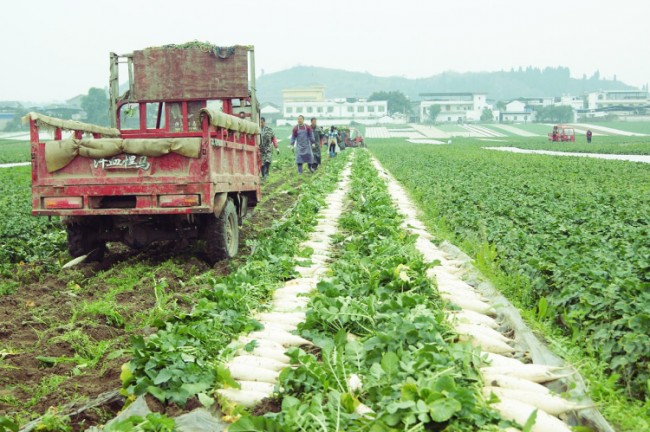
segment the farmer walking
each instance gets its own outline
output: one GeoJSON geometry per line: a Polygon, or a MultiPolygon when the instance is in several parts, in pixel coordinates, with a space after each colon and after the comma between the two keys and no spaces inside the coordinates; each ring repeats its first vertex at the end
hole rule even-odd
{"type": "Polygon", "coordinates": [[[312,150],[312,146],[315,142],[313,133],[311,127],[304,124],[304,116],[300,115],[298,118],[298,124],[293,129],[291,140],[292,147],[295,145],[295,152],[296,162],[299,174],[302,174],[303,170],[303,164],[307,163],[311,172],[314,172],[312,165],[314,163],[312,150]]]}
{"type": "Polygon", "coordinates": [[[261,132],[260,148],[262,163],[262,169],[261,171],[262,181],[266,180],[269,174],[270,166],[272,162],[273,146],[279,154],[280,151],[277,142],[277,140],[272,129],[265,126],[265,118],[262,116],[260,120],[261,132]]]}
{"type": "Polygon", "coordinates": [[[592,137],[592,132],[589,128],[586,133],[587,142],[590,143],[591,143],[592,137]]]}
{"type": "Polygon", "coordinates": [[[346,140],[348,137],[346,130],[342,130],[338,142],[339,149],[342,151],[345,150],[346,146],[346,140]]]}
{"type": "Polygon", "coordinates": [[[338,132],[335,126],[331,126],[330,130],[327,134],[327,138],[329,149],[329,157],[331,158],[335,156],[336,154],[336,150],[338,138],[338,132]]]}
{"type": "Polygon", "coordinates": [[[323,128],[317,125],[317,121],[316,118],[311,118],[311,128],[313,133],[314,139],[314,143],[312,144],[313,162],[312,167],[315,171],[321,163],[321,149],[323,141],[324,133],[323,128]]]}

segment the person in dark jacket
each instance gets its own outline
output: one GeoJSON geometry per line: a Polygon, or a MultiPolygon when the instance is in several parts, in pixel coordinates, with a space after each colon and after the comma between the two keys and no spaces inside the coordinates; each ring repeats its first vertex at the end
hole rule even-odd
{"type": "Polygon", "coordinates": [[[274,134],[273,130],[265,125],[265,118],[261,116],[260,123],[260,127],[261,131],[260,136],[260,150],[262,162],[261,175],[264,182],[269,174],[270,166],[272,162],[273,146],[279,154],[279,148],[277,143],[277,139],[274,134]]]}
{"type": "Polygon", "coordinates": [[[336,155],[336,150],[339,137],[339,135],[338,131],[335,126],[331,126],[329,131],[327,134],[327,140],[329,149],[329,157],[335,157],[336,155]]]}
{"type": "Polygon", "coordinates": [[[321,150],[324,136],[324,132],[322,127],[318,126],[316,118],[311,118],[311,128],[313,133],[314,139],[314,143],[312,144],[313,162],[311,166],[313,170],[316,170],[321,163],[321,150]]]}

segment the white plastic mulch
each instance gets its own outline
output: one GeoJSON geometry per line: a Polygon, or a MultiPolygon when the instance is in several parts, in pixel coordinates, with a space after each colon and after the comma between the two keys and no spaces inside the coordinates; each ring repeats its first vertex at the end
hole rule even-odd
{"type": "Polygon", "coordinates": [[[584,157],[601,159],[629,161],[633,162],[650,163],[650,155],[631,155],[609,154],[587,153],[569,152],[565,152],[545,150],[534,150],[522,149],[515,147],[483,147],[483,149],[490,150],[506,151],[507,152],[527,154],[539,154],[555,156],[565,156],[584,157]]]}
{"type": "Polygon", "coordinates": [[[31,165],[31,162],[20,162],[18,163],[10,163],[0,164],[0,168],[9,168],[13,167],[26,166],[31,165]]]}

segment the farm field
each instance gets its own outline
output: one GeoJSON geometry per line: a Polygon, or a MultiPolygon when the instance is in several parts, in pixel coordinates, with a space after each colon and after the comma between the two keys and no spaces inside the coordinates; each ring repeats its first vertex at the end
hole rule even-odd
{"type": "Polygon", "coordinates": [[[589,123],[595,126],[602,126],[621,130],[631,132],[647,134],[650,134],[650,121],[622,121],[618,121],[596,122],[589,123]]]}
{"type": "Polygon", "coordinates": [[[553,129],[547,125],[539,123],[513,123],[512,126],[532,133],[538,134],[546,138],[548,133],[553,129]]]}
{"type": "MultiPolygon", "coordinates": [[[[481,384],[486,350],[454,319],[459,312],[449,285],[474,290],[456,276],[459,269],[449,256],[422,243],[427,234],[396,209],[395,189],[385,185],[365,150],[350,150],[327,162],[317,174],[298,178],[286,145],[289,128],[276,128],[282,151],[263,190],[264,200],[243,228],[245,246],[238,259],[209,268],[189,245],[162,244],[137,253],[115,245],[104,264],[82,264],[73,270],[60,270],[67,259],[64,234],[55,221],[29,217],[29,167],[0,170],[0,178],[11,202],[22,202],[22,209],[9,215],[3,230],[18,229],[16,248],[23,255],[2,255],[2,311],[13,318],[3,325],[0,349],[0,413],[22,424],[47,412],[44,422],[77,431],[109,421],[123,405],[117,387],[129,400],[142,395],[155,413],[141,421],[131,418],[119,428],[174,424],[174,418],[199,406],[218,406],[233,424],[230,430],[425,430],[447,426],[451,430],[497,430],[530,420],[529,415],[513,417],[493,402],[481,384]],[[251,382],[253,352],[270,353],[279,326],[291,338],[301,337],[273,355],[295,366],[274,372],[278,385],[251,382]],[[258,312],[286,305],[301,311],[303,320],[290,335],[273,310],[262,320],[258,312]],[[74,402],[78,408],[99,394],[113,391],[110,401],[68,417],[64,405],[74,402]],[[352,164],[346,200],[339,189],[342,169],[352,164]],[[302,283],[311,287],[308,297],[284,297],[302,283]],[[338,190],[339,198],[331,203],[329,197],[338,190]],[[246,369],[235,367],[240,356],[246,369]]],[[[647,199],[647,170],[601,161],[602,165],[534,156],[529,160],[479,149],[485,142],[459,139],[451,146],[410,145],[397,140],[370,140],[371,151],[410,191],[439,242],[447,238],[465,249],[488,276],[548,334],[554,350],[563,355],[577,355],[591,366],[576,365],[591,382],[591,396],[617,430],[637,430],[649,421],[642,404],[644,373],[644,335],[637,332],[644,324],[644,296],[610,310],[615,297],[638,295],[648,260],[647,199]],[[625,403],[632,420],[617,414],[625,403]],[[580,184],[573,192],[558,185],[580,184]],[[600,301],[598,287],[609,294],[600,301]],[[562,221],[569,208],[573,220],[562,221]],[[616,170],[618,182],[608,182],[616,170]]],[[[553,388],[570,398],[576,397],[568,384],[553,388]]],[[[567,421],[583,421],[570,414],[567,421]]]]}
{"type": "MultiPolygon", "coordinates": [[[[570,353],[572,345],[577,345],[580,352],[597,363],[593,376],[612,376],[622,397],[619,407],[625,405],[625,399],[635,400],[641,414],[648,389],[648,350],[647,313],[650,303],[647,290],[650,235],[650,168],[645,165],[614,161],[582,160],[484,151],[469,143],[451,146],[415,146],[395,140],[372,141],[371,150],[409,191],[425,214],[436,235],[453,241],[483,264],[483,268],[500,281],[500,286],[511,299],[563,337],[564,350],[570,353]]],[[[616,410],[603,407],[607,414],[616,416],[616,410]]]]}
{"type": "Polygon", "coordinates": [[[467,132],[467,131],[458,125],[452,124],[438,124],[440,125],[436,125],[436,127],[446,132],[467,132]]]}
{"type": "MultiPolygon", "coordinates": [[[[21,424],[46,413],[49,407],[60,407],[71,402],[82,405],[100,394],[120,387],[120,367],[127,358],[123,350],[131,348],[130,337],[155,333],[156,326],[176,316],[188,313],[203,296],[202,292],[213,284],[219,284],[233,273],[236,278],[238,268],[265,283],[284,274],[289,263],[277,237],[296,230],[290,223],[305,212],[295,205],[300,196],[305,207],[313,204],[306,190],[312,182],[316,191],[325,186],[325,170],[311,177],[300,178],[294,174],[293,154],[283,147],[280,157],[276,156],[268,182],[263,185],[264,200],[243,227],[241,257],[231,263],[219,263],[212,269],[188,246],[161,243],[143,251],[132,251],[120,245],[113,245],[105,262],[86,264],[64,272],[60,266],[70,259],[65,249],[65,234],[56,220],[31,217],[30,167],[0,169],[0,186],[3,192],[0,202],[5,212],[1,225],[0,256],[0,313],[3,317],[0,327],[0,415],[9,415],[21,424]]],[[[82,430],[89,425],[104,422],[122,407],[119,403],[91,409],[72,419],[74,430],[82,430]]]]}
{"type": "Polygon", "coordinates": [[[24,162],[30,160],[30,145],[29,141],[8,140],[0,139],[0,164],[3,163],[24,162]]]}
{"type": "Polygon", "coordinates": [[[567,152],[614,154],[641,155],[650,155],[650,137],[633,137],[611,136],[604,136],[593,139],[591,144],[587,144],[586,140],[578,138],[574,143],[568,142],[564,143],[560,142],[549,142],[547,138],[534,137],[526,138],[516,138],[510,137],[506,139],[506,142],[499,142],[489,143],[489,146],[509,146],[533,150],[549,150],[567,152]]]}

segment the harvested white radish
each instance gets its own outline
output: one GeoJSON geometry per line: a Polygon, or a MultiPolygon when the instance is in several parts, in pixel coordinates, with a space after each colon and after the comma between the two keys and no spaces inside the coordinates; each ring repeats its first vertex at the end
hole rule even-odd
{"type": "Polygon", "coordinates": [[[306,317],[305,313],[301,312],[290,312],[286,313],[270,312],[263,312],[258,314],[256,318],[260,321],[274,322],[290,324],[294,324],[296,325],[304,321],[306,317]]]}
{"type": "Polygon", "coordinates": [[[475,300],[483,302],[489,303],[489,300],[487,299],[477,291],[473,288],[469,286],[464,286],[443,281],[437,283],[437,287],[439,291],[444,292],[460,297],[470,297],[475,300]]]}
{"type": "Polygon", "coordinates": [[[240,336],[237,341],[237,343],[244,345],[254,342],[254,346],[257,348],[264,348],[287,351],[282,344],[269,340],[252,338],[247,335],[245,336],[240,336]]]}
{"type": "Polygon", "coordinates": [[[329,261],[329,259],[327,258],[323,259],[318,257],[316,253],[309,258],[309,261],[313,263],[313,264],[324,265],[328,263],[329,261]]]}
{"type": "Polygon", "coordinates": [[[237,354],[242,355],[253,355],[265,358],[270,359],[288,364],[290,360],[288,356],[285,355],[286,349],[280,346],[280,349],[264,347],[258,347],[254,348],[251,352],[246,352],[248,351],[242,349],[237,352],[237,354]]]}
{"type": "Polygon", "coordinates": [[[321,242],[316,242],[309,240],[306,241],[300,244],[300,247],[305,248],[310,248],[314,250],[315,251],[326,251],[329,249],[329,245],[325,243],[321,242]]]}
{"type": "Polygon", "coordinates": [[[572,374],[558,374],[553,372],[562,368],[560,368],[535,364],[523,364],[518,367],[485,367],[480,369],[484,375],[504,375],[513,376],[539,383],[551,381],[569,376],[572,374]]]}
{"type": "Polygon", "coordinates": [[[556,416],[571,411],[593,407],[593,405],[582,404],[582,405],[548,393],[543,393],[531,391],[496,387],[484,387],[484,395],[489,396],[490,392],[495,394],[501,399],[510,399],[519,401],[536,407],[544,411],[549,414],[556,416]]]}
{"type": "Polygon", "coordinates": [[[273,300],[284,300],[293,301],[299,299],[299,300],[306,299],[305,294],[308,294],[304,292],[296,292],[290,289],[283,288],[276,290],[273,294],[273,300]]]}
{"type": "Polygon", "coordinates": [[[319,260],[323,262],[328,262],[331,258],[329,255],[329,254],[324,253],[320,252],[322,253],[313,253],[310,257],[311,260],[319,260]]]}
{"type": "Polygon", "coordinates": [[[571,432],[570,427],[560,420],[537,408],[531,405],[515,400],[503,398],[500,402],[490,405],[506,419],[513,420],[522,425],[524,425],[532,414],[537,410],[536,420],[530,432],[571,432]]]}
{"type": "Polygon", "coordinates": [[[486,356],[488,361],[490,362],[490,366],[499,367],[516,367],[523,366],[526,364],[521,361],[517,359],[498,354],[486,352],[481,354],[486,356]]]}
{"type": "Polygon", "coordinates": [[[438,260],[441,262],[447,262],[447,255],[443,252],[435,247],[431,242],[421,237],[417,237],[415,245],[416,249],[422,254],[427,261],[432,262],[438,260]]]}
{"type": "Polygon", "coordinates": [[[269,396],[269,394],[261,392],[255,391],[249,391],[237,389],[232,389],[220,389],[216,390],[216,393],[235,403],[243,406],[247,408],[253,407],[261,401],[269,396]]]}
{"type": "Polygon", "coordinates": [[[470,310],[487,315],[494,316],[495,312],[494,308],[490,305],[488,303],[471,298],[464,298],[461,296],[453,295],[444,293],[440,293],[440,296],[444,299],[456,305],[462,309],[466,309],[470,310]]]}
{"type": "Polygon", "coordinates": [[[450,321],[457,320],[462,323],[467,323],[485,326],[494,329],[498,328],[499,324],[495,319],[483,314],[478,313],[470,310],[463,310],[459,311],[452,311],[448,314],[448,318],[450,321]]]}
{"type": "Polygon", "coordinates": [[[263,382],[275,384],[280,372],[267,369],[254,367],[249,365],[237,364],[228,365],[232,378],[236,380],[253,381],[263,382]]]}
{"type": "Polygon", "coordinates": [[[482,302],[486,302],[486,299],[476,291],[470,288],[462,287],[453,285],[446,282],[437,282],[437,288],[439,292],[448,294],[456,296],[468,297],[482,302]]]}
{"type": "Polygon", "coordinates": [[[318,223],[316,227],[322,229],[328,229],[335,230],[335,232],[338,232],[338,229],[337,224],[327,219],[321,218],[317,218],[320,222],[318,223]]]}
{"type": "Polygon", "coordinates": [[[504,342],[498,339],[493,339],[488,337],[482,333],[476,333],[471,335],[463,334],[458,335],[461,341],[469,341],[472,345],[480,348],[485,351],[501,354],[515,352],[515,349],[504,342]]]}
{"type": "Polygon", "coordinates": [[[281,288],[279,288],[274,291],[274,295],[282,296],[286,296],[291,295],[296,296],[300,294],[306,294],[311,292],[314,290],[314,286],[312,286],[305,284],[301,284],[299,285],[287,285],[281,288]]]}
{"type": "Polygon", "coordinates": [[[456,269],[452,268],[452,271],[448,271],[449,266],[436,266],[429,270],[433,273],[438,281],[446,282],[453,285],[457,285],[471,290],[475,290],[475,288],[466,282],[459,278],[456,269]]]}
{"type": "Polygon", "coordinates": [[[297,266],[296,265],[295,270],[302,276],[317,276],[327,271],[327,268],[321,265],[315,264],[309,267],[297,266]]]}
{"type": "Polygon", "coordinates": [[[295,286],[303,286],[313,288],[315,288],[318,282],[319,281],[314,278],[295,278],[297,279],[290,280],[286,282],[285,282],[284,286],[286,287],[295,286]]]}
{"type": "Polygon", "coordinates": [[[278,298],[273,300],[273,302],[272,302],[274,306],[279,305],[286,305],[289,303],[293,303],[298,304],[303,306],[308,304],[310,299],[306,297],[301,297],[293,296],[295,297],[283,298],[278,298]]]}
{"type": "Polygon", "coordinates": [[[297,326],[298,325],[273,322],[264,321],[260,321],[260,322],[266,330],[267,329],[272,329],[288,331],[289,332],[297,330],[297,326]]]}
{"type": "Polygon", "coordinates": [[[280,303],[275,303],[273,306],[273,310],[277,312],[292,312],[301,311],[303,312],[307,310],[306,305],[308,304],[306,303],[291,301],[283,301],[280,303]]]}
{"type": "Polygon", "coordinates": [[[531,392],[536,392],[544,394],[550,394],[550,390],[544,386],[535,382],[512,376],[504,375],[484,375],[483,380],[486,386],[498,387],[510,389],[530,391],[531,392]]]}
{"type": "Polygon", "coordinates": [[[252,339],[256,339],[269,340],[280,344],[287,347],[292,346],[313,345],[311,342],[299,336],[290,333],[285,331],[273,331],[261,330],[259,331],[252,332],[247,336],[252,339]]]}
{"type": "Polygon", "coordinates": [[[252,391],[256,392],[265,393],[269,395],[273,393],[275,389],[275,385],[270,383],[250,381],[238,381],[241,391],[252,391]]]}
{"type": "Polygon", "coordinates": [[[402,223],[401,227],[408,229],[414,234],[419,236],[422,238],[429,240],[433,239],[433,236],[424,229],[420,228],[410,228],[408,223],[402,223]]]}
{"type": "Polygon", "coordinates": [[[332,242],[332,236],[327,234],[315,232],[312,232],[309,237],[309,240],[313,242],[320,243],[324,244],[329,246],[332,242]]]}
{"type": "MultiPolygon", "coordinates": [[[[63,264],[62,269],[65,269],[70,268],[85,261],[86,259],[90,254],[89,252],[88,254],[80,256],[68,262],[64,265],[63,264]]],[[[90,252],[94,252],[94,250],[90,252]]]]}
{"type": "Polygon", "coordinates": [[[234,357],[228,362],[228,366],[235,364],[253,366],[253,367],[267,369],[275,371],[279,371],[289,366],[289,362],[283,362],[268,358],[264,358],[249,354],[245,354],[243,355],[238,355],[234,357]]]}
{"type": "Polygon", "coordinates": [[[359,416],[365,418],[371,418],[374,416],[375,412],[369,407],[362,403],[358,403],[358,404],[355,408],[354,412],[359,416]]]}
{"type": "Polygon", "coordinates": [[[357,374],[352,374],[348,377],[347,384],[348,390],[351,392],[359,392],[362,388],[362,382],[360,378],[357,374]]]}
{"type": "Polygon", "coordinates": [[[505,336],[499,332],[491,328],[484,326],[472,324],[459,323],[454,326],[457,332],[463,334],[474,335],[477,333],[482,333],[487,337],[491,339],[495,339],[507,343],[513,342],[513,340],[505,336]]]}

